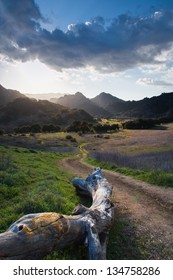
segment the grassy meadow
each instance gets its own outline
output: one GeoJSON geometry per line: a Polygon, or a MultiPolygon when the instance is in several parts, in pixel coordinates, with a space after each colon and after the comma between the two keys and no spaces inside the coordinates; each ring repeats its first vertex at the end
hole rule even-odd
{"type": "Polygon", "coordinates": [[[85,147],[88,151],[88,157],[87,162],[93,165],[98,165],[103,168],[122,173],[150,183],[166,187],[173,187],[173,177],[172,173],[173,169],[173,124],[170,124],[163,127],[158,127],[157,129],[143,130],[121,130],[115,134],[110,134],[108,138],[101,141],[94,144],[89,144],[85,147]]]}

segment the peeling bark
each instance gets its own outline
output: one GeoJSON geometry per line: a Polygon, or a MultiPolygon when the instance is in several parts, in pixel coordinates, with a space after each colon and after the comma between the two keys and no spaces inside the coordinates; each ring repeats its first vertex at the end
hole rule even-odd
{"type": "Polygon", "coordinates": [[[9,229],[0,235],[0,259],[40,259],[50,252],[70,246],[71,244],[83,242],[88,248],[88,259],[105,259],[109,231],[112,225],[115,215],[115,208],[113,204],[110,200],[112,189],[107,180],[103,176],[100,168],[96,168],[86,179],[74,178],[72,182],[77,191],[81,194],[92,197],[92,204],[90,208],[88,208],[80,204],[74,209],[72,215],[68,216],[52,212],[45,213],[29,214],[24,216],[9,227],[9,229]]]}

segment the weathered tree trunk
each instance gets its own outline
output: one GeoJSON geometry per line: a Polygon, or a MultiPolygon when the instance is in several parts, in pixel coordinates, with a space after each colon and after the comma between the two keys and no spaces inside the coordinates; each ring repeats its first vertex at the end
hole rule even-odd
{"type": "Polygon", "coordinates": [[[83,242],[88,248],[88,255],[89,259],[106,259],[106,250],[109,231],[115,216],[115,208],[113,204],[109,199],[112,193],[112,189],[106,179],[102,175],[101,169],[97,168],[92,174],[88,176],[86,180],[75,178],[72,182],[78,192],[92,197],[92,204],[90,208],[80,205],[75,208],[71,216],[68,216],[52,212],[48,213],[44,213],[30,214],[23,217],[10,226],[8,230],[0,235],[0,259],[39,259],[54,250],[62,249],[71,245],[71,244],[83,242]]]}

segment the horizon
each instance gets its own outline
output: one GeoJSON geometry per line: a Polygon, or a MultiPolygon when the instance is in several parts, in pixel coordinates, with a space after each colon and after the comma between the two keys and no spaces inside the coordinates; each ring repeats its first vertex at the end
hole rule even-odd
{"type": "MultiPolygon", "coordinates": [[[[173,93],[173,91],[167,92],[161,92],[160,94],[156,95],[151,95],[150,97],[144,96],[143,98],[139,99],[123,99],[121,98],[117,95],[113,94],[110,92],[103,92],[105,91],[100,92],[95,95],[91,97],[88,97],[85,93],[77,91],[78,92],[71,93],[53,92],[45,93],[47,92],[39,93],[28,93],[20,92],[20,91],[18,92],[30,98],[34,98],[39,100],[39,96],[40,94],[40,100],[45,100],[41,97],[44,96],[50,97],[46,99],[44,99],[49,101],[52,98],[58,98],[62,96],[62,97],[67,95],[75,95],[76,93],[80,93],[86,97],[87,98],[91,99],[96,97],[102,94],[103,93],[113,95],[111,96],[116,97],[125,101],[138,101],[142,100],[146,98],[150,98],[159,96],[163,94],[166,94],[173,93]],[[56,95],[58,96],[59,94],[59,97],[56,97],[56,95]],[[34,97],[34,96],[38,96],[38,97],[34,97]],[[52,97],[53,96],[55,97],[52,97]]],[[[17,89],[6,88],[2,85],[0,83],[0,86],[8,90],[15,90],[17,89]]]]}
{"type": "Polygon", "coordinates": [[[36,0],[15,0],[0,0],[0,35],[2,44],[0,48],[0,83],[6,88],[17,90],[24,94],[37,94],[60,93],[73,94],[79,91],[89,98],[93,98],[103,91],[124,100],[140,100],[147,97],[157,96],[164,92],[173,92],[172,78],[173,74],[173,5],[169,0],[148,0],[144,1],[134,0],[130,1],[124,0],[87,0],[77,0],[73,3],[69,0],[52,0],[48,1],[36,0]]]}
{"type": "MultiPolygon", "coordinates": [[[[98,96],[102,93],[110,94],[111,95],[118,98],[123,100],[126,101],[138,101],[142,100],[146,98],[150,98],[160,96],[160,95],[165,94],[173,93],[173,91],[167,92],[161,92],[160,94],[156,95],[151,95],[150,97],[144,96],[143,98],[139,99],[123,99],[121,98],[117,95],[113,94],[110,92],[106,92],[102,91],[104,92],[100,92],[95,95],[91,97],[88,97],[85,93],[81,92],[80,93],[85,96],[85,97],[90,99],[94,98],[98,96]]],[[[52,95],[56,95],[60,94],[60,95],[62,94],[63,96],[68,95],[74,95],[78,92],[80,91],[78,91],[74,93],[63,93],[59,92],[55,93],[57,92],[47,93],[32,93],[34,94],[27,93],[23,93],[21,94],[27,95],[27,94],[31,96],[32,95],[34,96],[35,95],[39,96],[44,95],[48,95],[49,97],[50,93],[52,95]]]]}

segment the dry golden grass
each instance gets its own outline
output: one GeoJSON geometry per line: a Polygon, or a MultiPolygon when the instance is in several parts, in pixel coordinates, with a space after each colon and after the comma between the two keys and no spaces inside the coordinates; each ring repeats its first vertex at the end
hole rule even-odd
{"type": "MultiPolygon", "coordinates": [[[[144,152],[151,152],[164,151],[173,150],[173,124],[165,125],[165,129],[161,129],[139,130],[121,130],[117,133],[113,134],[110,135],[110,139],[99,142],[103,142],[99,145],[99,150],[113,152],[117,151],[121,153],[125,153],[132,154],[144,152]]],[[[98,145],[98,141],[97,140],[95,144],[93,143],[92,147],[97,150],[98,145]]]]}

